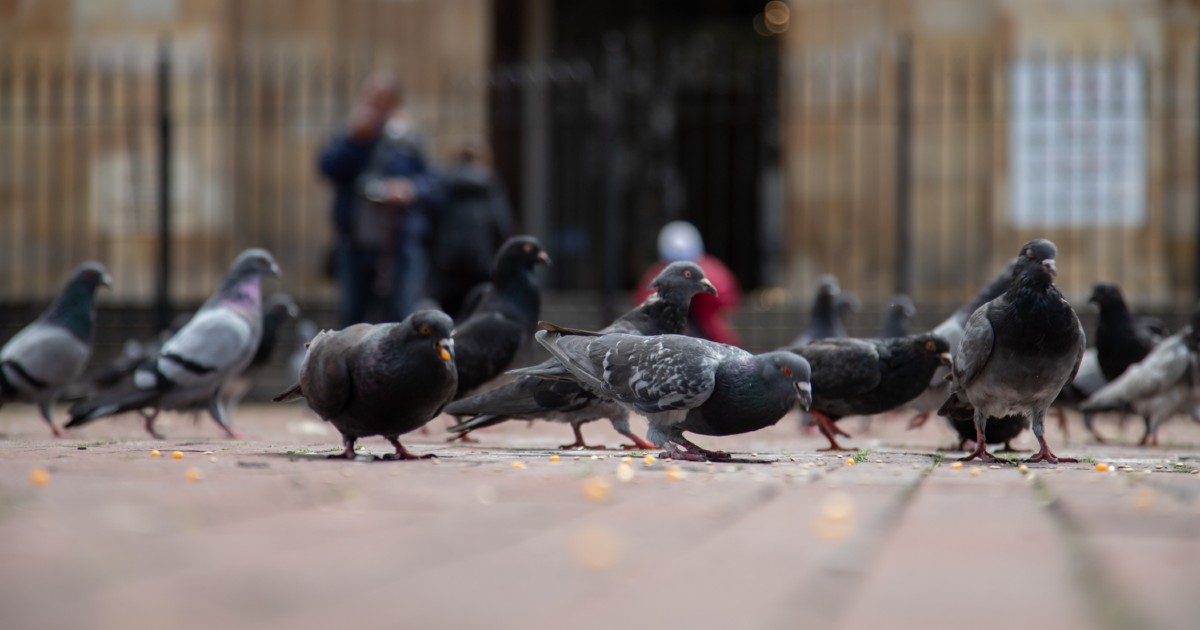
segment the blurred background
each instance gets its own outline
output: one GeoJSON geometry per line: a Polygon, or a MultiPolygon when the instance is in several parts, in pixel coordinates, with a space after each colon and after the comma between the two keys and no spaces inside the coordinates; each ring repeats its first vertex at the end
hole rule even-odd
{"type": "Polygon", "coordinates": [[[117,287],[104,296],[97,358],[110,355],[130,336],[149,336],[170,313],[191,309],[209,294],[237,251],[257,244],[274,252],[286,274],[281,284],[319,324],[332,324],[335,287],[324,271],[331,239],[329,186],[315,173],[316,152],[346,118],[363,77],[379,67],[396,73],[406,87],[406,109],[442,161],[465,142],[488,143],[522,229],[541,237],[557,263],[546,276],[545,319],[598,326],[606,312],[621,310],[641,271],[655,260],[658,227],[679,218],[698,225],[709,252],[727,262],[749,294],[735,320],[748,347],[759,350],[785,343],[803,328],[819,275],[832,272],[864,305],[848,322],[852,333],[875,334],[890,294],[908,292],[918,307],[917,328],[931,326],[968,298],[1031,236],[1046,236],[1059,244],[1059,283],[1081,313],[1093,280],[1120,282],[1134,310],[1178,324],[1200,297],[1200,159],[1200,3],[1195,0],[901,0],[683,1],[579,3],[547,0],[0,0],[0,338],[6,338],[40,311],[75,263],[92,257],[110,265],[117,287]]]}

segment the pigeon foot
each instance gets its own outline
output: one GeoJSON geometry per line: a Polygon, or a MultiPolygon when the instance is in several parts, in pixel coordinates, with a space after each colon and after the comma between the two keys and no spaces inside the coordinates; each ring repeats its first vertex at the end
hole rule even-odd
{"type": "Polygon", "coordinates": [[[975,449],[968,455],[959,459],[958,461],[965,462],[977,459],[984,463],[1008,463],[1007,461],[996,457],[986,450],[986,445],[982,442],[978,442],[975,449]]]}
{"type": "Polygon", "coordinates": [[[604,445],[589,445],[581,440],[578,440],[572,443],[561,445],[558,448],[562,450],[605,450],[608,448],[604,445]]]}
{"type": "Polygon", "coordinates": [[[664,450],[659,456],[664,459],[675,459],[688,461],[731,460],[731,454],[724,452],[707,450],[680,437],[673,440],[668,440],[664,445],[664,450]]]}
{"type": "Polygon", "coordinates": [[[918,428],[926,424],[931,414],[928,412],[920,412],[908,420],[907,428],[910,430],[918,428]]]}
{"type": "Polygon", "coordinates": [[[408,451],[399,441],[397,437],[385,437],[390,444],[395,448],[395,452],[390,454],[385,454],[380,458],[386,461],[412,460],[427,459],[434,459],[438,456],[432,453],[421,455],[415,455],[408,451]]]}
{"type": "Polygon", "coordinates": [[[657,446],[631,432],[622,434],[633,442],[633,444],[624,444],[621,448],[625,450],[651,450],[657,448],[657,446]]]}
{"type": "Polygon", "coordinates": [[[1039,440],[1041,447],[1038,453],[1026,460],[1026,463],[1036,463],[1041,462],[1053,464],[1064,463],[1078,463],[1078,460],[1073,458],[1059,458],[1051,451],[1045,441],[1044,437],[1039,436],[1039,440]]]}
{"type": "Polygon", "coordinates": [[[59,427],[51,423],[49,426],[52,432],[54,437],[60,439],[66,437],[66,432],[59,427]]]}

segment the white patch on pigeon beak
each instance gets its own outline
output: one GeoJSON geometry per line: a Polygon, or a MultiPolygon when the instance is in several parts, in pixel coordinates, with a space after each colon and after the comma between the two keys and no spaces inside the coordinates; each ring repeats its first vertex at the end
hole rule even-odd
{"type": "Polygon", "coordinates": [[[952,365],[952,355],[948,352],[944,352],[939,355],[940,361],[946,366],[948,367],[952,365]]]}
{"type": "Polygon", "coordinates": [[[718,290],[709,279],[704,278],[699,281],[701,285],[707,288],[706,291],[714,296],[718,295],[718,290]]]}
{"type": "Polygon", "coordinates": [[[113,279],[111,275],[105,272],[101,277],[101,284],[106,287],[111,288],[113,287],[113,279]]]}

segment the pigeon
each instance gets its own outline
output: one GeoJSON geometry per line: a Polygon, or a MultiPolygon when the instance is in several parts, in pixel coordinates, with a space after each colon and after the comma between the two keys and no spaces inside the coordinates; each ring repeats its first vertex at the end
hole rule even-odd
{"type": "Polygon", "coordinates": [[[949,343],[934,333],[926,333],[891,339],[830,338],[784,349],[806,358],[812,369],[813,400],[809,412],[830,443],[829,450],[843,450],[834,437],[838,433],[845,435],[832,424],[845,416],[885,413],[908,402],[924,391],[934,370],[950,363],[949,343]]]}
{"type": "Polygon", "coordinates": [[[75,267],[61,292],[39,317],[20,331],[0,349],[0,406],[9,402],[34,403],[55,436],[62,437],[65,433],[53,423],[51,407],[56,403],[64,389],[79,379],[92,352],[96,314],[95,293],[99,286],[112,287],[112,280],[104,266],[96,262],[88,262],[75,267]]]}
{"type": "Polygon", "coordinates": [[[1116,379],[1099,390],[1081,405],[1081,409],[1088,412],[1108,411],[1129,406],[1146,420],[1146,430],[1139,444],[1157,443],[1157,428],[1175,413],[1192,412],[1200,383],[1200,309],[1192,315],[1190,324],[1160,343],[1141,361],[1129,367],[1116,379]]]}
{"type": "Polygon", "coordinates": [[[835,276],[826,274],[820,278],[818,288],[813,307],[812,318],[808,326],[800,336],[793,340],[791,345],[801,345],[818,339],[847,337],[847,332],[842,319],[848,311],[856,310],[857,299],[852,296],[843,296],[835,276]]]}
{"type": "Polygon", "coordinates": [[[257,352],[262,331],[261,281],[264,275],[280,276],[278,265],[267,250],[252,248],[241,253],[235,260],[218,289],[178,331],[164,342],[158,354],[146,360],[135,370],[132,380],[111,389],[99,392],[73,405],[70,410],[71,420],[66,427],[81,426],[102,417],[137,410],[144,417],[146,430],[157,439],[163,439],[154,429],[154,421],[162,410],[189,411],[207,410],[229,438],[237,438],[219,394],[220,389],[229,379],[245,370],[257,352]]]}
{"type": "MultiPolygon", "coordinates": [[[[613,401],[596,397],[574,381],[546,379],[534,376],[522,376],[501,387],[456,401],[447,406],[446,413],[458,416],[471,415],[476,417],[452,426],[448,430],[462,436],[475,429],[495,425],[511,419],[540,419],[571,424],[576,440],[559,448],[592,448],[585,443],[581,433],[581,424],[606,417],[616,430],[634,442],[626,447],[649,449],[655,446],[636,435],[629,429],[629,415],[625,408],[613,401]]],[[[698,264],[688,261],[670,263],[648,286],[655,291],[648,299],[604,328],[600,333],[624,333],[641,335],[680,334],[685,329],[691,298],[702,291],[716,296],[717,291],[698,264]]],[[[559,362],[550,358],[540,369],[552,369],[559,362]]]]}
{"type": "MultiPolygon", "coordinates": [[[[1016,414],[997,418],[989,418],[986,424],[984,438],[986,444],[1003,444],[1002,452],[1014,452],[1011,442],[1030,426],[1030,419],[1016,414]]],[[[946,419],[959,436],[959,440],[954,450],[962,451],[967,449],[968,444],[975,445],[977,434],[974,421],[974,408],[967,404],[960,404],[948,409],[946,419]]]]}
{"type": "MultiPolygon", "coordinates": [[[[596,395],[614,400],[633,412],[645,414],[649,422],[648,441],[666,448],[661,457],[701,461],[730,458],[729,454],[703,449],[683,437],[684,431],[717,436],[749,432],[775,424],[798,402],[806,409],[812,401],[811,371],[808,362],[797,354],[778,351],[755,355],[736,347],[682,335],[641,336],[617,333],[594,336],[566,334],[556,327],[544,325],[535,337],[579,383],[596,395]]],[[[557,368],[542,373],[551,378],[563,378],[557,368]]],[[[516,372],[535,373],[539,371],[527,368],[516,372]]]]}
{"type": "Polygon", "coordinates": [[[262,321],[262,334],[256,351],[248,366],[239,374],[228,380],[221,390],[222,403],[227,411],[234,409],[251,390],[257,378],[258,373],[268,364],[277,345],[280,329],[286,320],[296,318],[299,314],[299,308],[291,295],[280,293],[269,297],[264,305],[262,321]]]}
{"type": "Polygon", "coordinates": [[[910,334],[909,328],[912,317],[916,314],[916,309],[911,299],[906,294],[896,294],[890,299],[881,333],[881,338],[896,338],[905,337],[910,334]]]}
{"type": "Polygon", "coordinates": [[[506,241],[495,257],[491,285],[484,291],[469,317],[455,326],[454,335],[458,376],[458,387],[455,398],[459,398],[502,373],[509,365],[535,329],[540,308],[540,293],[534,277],[534,269],[539,264],[550,264],[550,259],[536,238],[529,236],[515,236],[506,241]]]}
{"type": "MultiPolygon", "coordinates": [[[[1108,383],[1103,374],[1099,362],[1097,349],[1093,347],[1085,350],[1079,369],[1075,377],[1060,393],[1050,409],[1060,414],[1060,424],[1065,432],[1067,424],[1065,418],[1067,410],[1078,410],[1081,403],[1108,383]]],[[[1103,437],[1098,434],[1094,425],[1094,414],[1090,412],[1082,412],[1084,426],[1098,442],[1104,442],[1103,437]]],[[[972,437],[974,433],[973,423],[967,429],[972,437]]],[[[972,418],[966,418],[970,424],[972,418]]]]}
{"type": "Polygon", "coordinates": [[[335,426],[343,437],[344,451],[329,458],[355,459],[355,443],[359,438],[380,435],[389,441],[396,452],[383,456],[385,460],[431,459],[432,455],[415,456],[399,442],[399,436],[422,427],[441,412],[456,391],[458,375],[454,364],[453,320],[442,311],[420,309],[398,323],[357,324],[339,331],[322,331],[311,341],[297,384],[273,399],[278,403],[303,398],[312,410],[335,426]]]}
{"type": "Polygon", "coordinates": [[[1096,282],[1088,302],[1096,304],[1099,309],[1099,318],[1096,330],[1096,349],[1103,376],[1109,382],[1116,380],[1129,366],[1145,358],[1149,353],[1164,337],[1150,322],[1135,319],[1127,306],[1118,285],[1108,282],[1096,282]]]}
{"type": "MultiPolygon", "coordinates": [[[[958,309],[931,331],[949,342],[951,356],[955,356],[963,338],[965,326],[969,318],[979,307],[1003,294],[1007,289],[1017,260],[1013,259],[1007,263],[1003,269],[968,302],[958,309]]],[[[949,368],[939,368],[933,375],[927,389],[919,396],[905,406],[917,412],[910,420],[909,429],[922,426],[928,419],[946,400],[949,389],[949,368]]]]}
{"type": "Polygon", "coordinates": [[[1084,353],[1086,338],[1077,315],[1055,286],[1057,248],[1049,239],[1034,239],[1023,245],[1006,292],[975,311],[966,324],[961,345],[953,359],[951,392],[939,413],[950,416],[955,405],[971,404],[976,431],[976,448],[963,461],[979,458],[986,462],[999,461],[987,451],[985,434],[988,418],[1016,415],[1029,417],[1041,449],[1027,461],[1053,463],[1075,461],[1055,456],[1044,439],[1044,417],[1047,409],[1063,388],[1076,375],[1084,353]]]}

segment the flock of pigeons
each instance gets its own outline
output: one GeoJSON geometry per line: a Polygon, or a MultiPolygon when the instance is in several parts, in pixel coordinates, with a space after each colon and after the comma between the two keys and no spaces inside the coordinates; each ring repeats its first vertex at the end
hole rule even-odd
{"type": "MultiPolygon", "coordinates": [[[[544,363],[508,372],[516,377],[490,389],[481,387],[502,375],[539,324],[540,296],[534,271],[550,259],[535,237],[517,236],[506,242],[495,257],[492,276],[475,307],[457,322],[438,310],[420,310],[399,323],[361,324],[336,331],[312,332],[298,369],[298,382],[274,400],[301,400],[342,433],[345,450],[333,457],[354,459],[359,438],[382,435],[396,449],[384,459],[416,458],[398,440],[444,412],[458,418],[448,430],[465,441],[473,431],[510,420],[547,420],[571,425],[575,440],[562,448],[587,448],[580,427],[604,418],[637,449],[662,448],[664,458],[719,461],[731,455],[697,446],[683,434],[730,436],[773,425],[798,404],[836,450],[841,418],[908,410],[918,426],[936,410],[974,447],[965,460],[997,461],[987,445],[1006,444],[1030,426],[1041,448],[1029,461],[1060,463],[1043,436],[1047,411],[1080,410],[1093,434],[1092,414],[1102,411],[1134,412],[1146,419],[1143,444],[1153,440],[1161,423],[1176,413],[1200,414],[1200,310],[1184,329],[1170,336],[1159,323],[1133,317],[1115,284],[1096,283],[1091,300],[1100,310],[1095,349],[1085,350],[1085,335],[1073,308],[1055,287],[1055,244],[1043,239],[1031,240],[986,288],[929,333],[907,334],[907,321],[915,312],[908,298],[894,300],[881,338],[847,338],[839,316],[847,304],[832,276],[821,280],[810,328],[787,347],[762,354],[682,335],[693,295],[717,291],[694,262],[673,262],[651,283],[654,295],[598,332],[542,323],[534,338],[552,355],[544,363]],[[630,430],[630,412],[644,415],[650,424],[645,439],[630,430]]],[[[262,298],[262,277],[279,275],[278,265],[265,249],[249,249],[238,256],[216,292],[161,345],[124,357],[77,392],[91,349],[96,316],[95,291],[112,283],[102,264],[86,263],[77,268],[48,310],[0,348],[0,402],[35,403],[56,436],[64,433],[52,421],[51,406],[66,395],[74,397],[67,429],[131,410],[141,414],[151,435],[159,411],[207,411],[230,438],[236,436],[227,412],[248,389],[247,376],[268,358],[280,320],[297,312],[289,297],[262,298]]]]}

